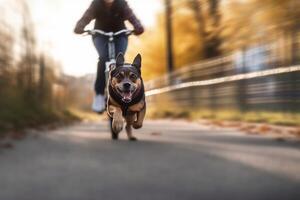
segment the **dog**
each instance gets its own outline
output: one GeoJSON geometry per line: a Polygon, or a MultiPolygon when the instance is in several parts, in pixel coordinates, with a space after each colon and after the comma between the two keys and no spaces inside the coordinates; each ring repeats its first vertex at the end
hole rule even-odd
{"type": "Polygon", "coordinates": [[[119,134],[122,130],[124,125],[124,118],[126,123],[126,131],[129,141],[135,141],[138,139],[132,135],[132,126],[134,129],[138,129],[142,128],[146,112],[146,108],[145,93],[144,87],[143,80],[141,76],[141,67],[142,59],[140,53],[136,56],[132,64],[126,63],[125,62],[124,56],[121,52],[116,59],[116,64],[111,67],[109,75],[108,83],[108,87],[107,112],[111,119],[112,137],[113,140],[117,140],[119,134]]]}

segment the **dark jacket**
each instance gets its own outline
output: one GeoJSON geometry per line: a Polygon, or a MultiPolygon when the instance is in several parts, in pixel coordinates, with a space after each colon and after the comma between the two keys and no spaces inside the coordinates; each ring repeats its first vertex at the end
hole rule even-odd
{"type": "Polygon", "coordinates": [[[91,20],[96,19],[95,26],[94,28],[102,30],[106,32],[116,32],[122,29],[126,29],[124,21],[128,20],[133,26],[136,34],[141,34],[144,30],[142,25],[128,5],[128,3],[124,0],[115,0],[112,5],[111,8],[107,8],[103,0],[94,0],[84,14],[80,20],[78,21],[77,26],[83,29],[86,25],[90,23],[91,20]]]}

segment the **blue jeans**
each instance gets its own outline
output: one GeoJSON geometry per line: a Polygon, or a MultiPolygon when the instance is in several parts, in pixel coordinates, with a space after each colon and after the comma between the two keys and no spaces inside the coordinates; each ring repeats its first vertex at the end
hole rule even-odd
{"type": "MultiPolygon", "coordinates": [[[[108,37],[99,35],[95,37],[94,36],[93,41],[94,45],[98,53],[99,57],[97,71],[95,85],[95,91],[97,95],[99,94],[104,95],[105,87],[106,86],[105,79],[105,64],[108,60],[109,62],[108,47],[108,37]]],[[[114,38],[116,57],[121,51],[124,55],[125,54],[128,44],[128,36],[124,35],[120,35],[120,36],[114,38]]]]}

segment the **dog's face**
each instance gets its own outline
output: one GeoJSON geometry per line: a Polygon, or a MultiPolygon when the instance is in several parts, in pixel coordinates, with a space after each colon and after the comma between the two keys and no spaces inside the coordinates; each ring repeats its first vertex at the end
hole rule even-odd
{"type": "Polygon", "coordinates": [[[111,81],[110,83],[114,90],[118,95],[122,97],[122,101],[126,103],[130,103],[135,96],[135,95],[142,86],[141,71],[141,58],[140,54],[137,55],[134,60],[132,64],[130,64],[124,63],[124,58],[123,54],[119,54],[116,60],[116,65],[111,69],[110,76],[111,81]]]}

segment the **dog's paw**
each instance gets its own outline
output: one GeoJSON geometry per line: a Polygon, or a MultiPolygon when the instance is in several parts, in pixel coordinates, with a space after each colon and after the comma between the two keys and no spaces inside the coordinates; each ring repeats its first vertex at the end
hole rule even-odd
{"type": "Polygon", "coordinates": [[[137,123],[133,123],[132,127],[135,129],[139,129],[142,128],[143,124],[137,123]]]}
{"type": "Polygon", "coordinates": [[[132,137],[129,138],[130,141],[137,141],[137,138],[132,136],[132,137]]]}
{"type": "Polygon", "coordinates": [[[113,118],[112,127],[114,132],[116,133],[120,133],[122,131],[123,127],[123,123],[124,123],[122,118],[118,119],[118,118],[114,119],[113,118]]]}
{"type": "Polygon", "coordinates": [[[112,139],[113,140],[118,140],[119,136],[119,134],[114,132],[111,133],[112,139]]]}

